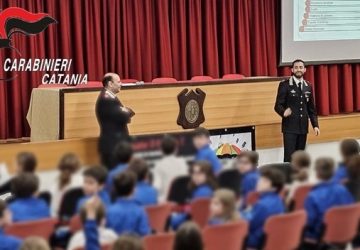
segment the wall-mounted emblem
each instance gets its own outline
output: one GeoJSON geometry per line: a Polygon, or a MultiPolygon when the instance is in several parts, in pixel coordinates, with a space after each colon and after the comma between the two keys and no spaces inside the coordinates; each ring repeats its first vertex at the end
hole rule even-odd
{"type": "Polygon", "coordinates": [[[178,94],[178,100],[180,109],[177,121],[177,124],[182,126],[185,129],[195,128],[205,121],[204,113],[203,110],[203,106],[206,94],[201,89],[197,88],[195,90],[190,90],[190,91],[186,88],[178,94]]]}

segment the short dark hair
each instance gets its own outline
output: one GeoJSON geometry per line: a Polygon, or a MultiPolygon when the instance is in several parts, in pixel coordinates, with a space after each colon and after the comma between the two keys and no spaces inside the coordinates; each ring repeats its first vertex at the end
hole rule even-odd
{"type": "Polygon", "coordinates": [[[92,166],[84,171],[83,176],[86,177],[90,177],[94,179],[101,185],[105,183],[106,181],[108,172],[106,168],[101,166],[92,166]]]}
{"type": "Polygon", "coordinates": [[[333,159],[329,157],[320,157],[322,158],[318,158],[315,163],[315,170],[318,178],[325,181],[330,180],[333,176],[334,172],[335,164],[333,159]]]}
{"type": "Polygon", "coordinates": [[[140,237],[136,235],[124,234],[118,237],[118,238],[114,243],[112,249],[115,250],[144,250],[142,241],[140,237]]]}
{"type": "Polygon", "coordinates": [[[292,154],[291,159],[293,161],[295,161],[300,168],[306,168],[310,167],[311,163],[311,158],[309,154],[305,151],[301,150],[297,150],[299,151],[296,151],[292,154]]]}
{"type": "Polygon", "coordinates": [[[260,176],[265,178],[271,181],[271,183],[272,187],[276,189],[276,192],[280,192],[282,189],[285,183],[285,177],[283,173],[278,169],[270,167],[264,167],[260,169],[260,176]]]}
{"type": "Polygon", "coordinates": [[[250,161],[252,165],[257,166],[258,164],[259,158],[259,154],[255,151],[242,151],[237,157],[237,159],[246,158],[250,161]]]}
{"type": "Polygon", "coordinates": [[[102,83],[104,87],[107,87],[108,83],[112,81],[113,81],[113,79],[112,75],[105,75],[102,80],[102,83]]]}
{"type": "Polygon", "coordinates": [[[114,178],[113,183],[114,190],[117,196],[120,197],[125,197],[131,195],[135,187],[136,183],[136,177],[135,173],[129,170],[125,170],[125,171],[121,173],[114,178]]]}
{"type": "Polygon", "coordinates": [[[22,173],[12,179],[11,186],[11,190],[15,197],[18,198],[28,198],[34,195],[38,189],[39,187],[39,179],[35,174],[29,173],[22,173]]]}
{"type": "Polygon", "coordinates": [[[210,137],[210,133],[209,132],[206,128],[202,127],[200,127],[196,128],[193,132],[193,137],[195,137],[204,136],[209,138],[210,137]]]}
{"type": "Polygon", "coordinates": [[[137,178],[138,181],[142,181],[145,180],[145,179],[149,173],[149,167],[145,160],[144,160],[140,158],[135,158],[131,160],[127,169],[132,171],[136,174],[137,178]]]}
{"type": "Polygon", "coordinates": [[[133,154],[133,150],[131,145],[129,142],[123,141],[117,144],[114,151],[115,161],[116,159],[117,164],[122,163],[128,163],[130,160],[133,154]]]}
{"type": "Polygon", "coordinates": [[[294,68],[294,65],[299,62],[303,63],[304,67],[306,67],[306,66],[305,62],[301,59],[297,59],[293,61],[292,64],[292,68],[294,68]]]}
{"type": "Polygon", "coordinates": [[[356,156],[352,156],[349,161],[347,167],[349,174],[349,179],[360,179],[360,155],[354,155],[356,156]]]}
{"type": "Polygon", "coordinates": [[[202,250],[204,249],[204,245],[201,232],[198,226],[193,222],[187,222],[180,226],[180,227],[176,234],[175,239],[174,246],[173,250],[202,250]]]}
{"type": "Polygon", "coordinates": [[[28,172],[32,173],[35,171],[37,164],[37,160],[34,154],[30,152],[20,152],[16,157],[17,164],[21,167],[23,173],[24,172],[28,172]]]}
{"type": "Polygon", "coordinates": [[[177,142],[175,138],[173,136],[169,135],[165,135],[162,140],[161,145],[162,151],[165,155],[169,155],[174,153],[177,147],[177,142]]]}
{"type": "Polygon", "coordinates": [[[1,218],[3,217],[5,212],[7,208],[7,205],[5,201],[1,200],[0,201],[0,218],[1,218]]]}
{"type": "Polygon", "coordinates": [[[345,162],[343,163],[347,164],[347,162],[352,156],[357,155],[360,153],[360,146],[357,140],[353,139],[345,139],[341,141],[340,146],[340,150],[345,162]]]}
{"type": "MultiPolygon", "coordinates": [[[[98,225],[100,225],[102,220],[105,218],[105,214],[106,214],[104,205],[102,204],[100,204],[96,209],[96,217],[95,219],[98,225]]],[[[87,212],[85,206],[86,205],[83,205],[80,210],[80,219],[83,225],[87,220],[87,212]]]]}

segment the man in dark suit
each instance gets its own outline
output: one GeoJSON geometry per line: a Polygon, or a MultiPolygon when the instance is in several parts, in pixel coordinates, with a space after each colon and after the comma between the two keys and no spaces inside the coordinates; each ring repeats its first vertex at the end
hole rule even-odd
{"type": "Polygon", "coordinates": [[[308,122],[309,118],[317,137],[320,133],[316,109],[315,107],[312,88],[309,82],[302,78],[306,71],[305,63],[301,59],[297,59],[292,64],[292,71],[293,75],[288,79],[280,82],[274,109],[282,118],[282,128],[284,148],[284,162],[290,162],[292,153],[298,150],[305,150],[308,130],[308,122]]]}
{"type": "Polygon", "coordinates": [[[116,95],[121,90],[121,83],[119,75],[112,73],[108,73],[104,75],[102,82],[104,87],[99,96],[96,103],[96,114],[98,122],[100,126],[100,135],[98,149],[101,156],[101,161],[103,165],[110,169],[113,168],[115,163],[113,153],[115,147],[120,141],[129,140],[129,134],[127,124],[130,123],[131,118],[135,113],[130,108],[124,107],[116,95]]]}

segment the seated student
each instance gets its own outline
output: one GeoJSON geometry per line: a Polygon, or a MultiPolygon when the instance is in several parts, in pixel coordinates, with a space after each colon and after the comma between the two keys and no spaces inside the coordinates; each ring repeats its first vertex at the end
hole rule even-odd
{"type": "MultiPolygon", "coordinates": [[[[85,222],[84,223],[85,246],[85,250],[100,250],[100,245],[101,239],[100,241],[99,231],[96,220],[97,216],[97,212],[101,204],[100,200],[96,195],[85,202],[83,209],[84,209],[85,222]]],[[[116,240],[112,246],[112,250],[144,250],[142,242],[140,238],[134,235],[123,234],[116,240]]]]}
{"type": "MultiPolygon", "coordinates": [[[[210,165],[207,161],[198,161],[193,164],[190,171],[191,173],[191,180],[189,184],[190,197],[190,201],[200,198],[211,198],[213,195],[215,188],[216,190],[217,185],[212,169],[210,165]]],[[[184,222],[189,219],[189,214],[186,212],[182,212],[178,213],[172,213],[170,220],[170,224],[171,228],[176,229],[184,222]]]]}
{"type": "Polygon", "coordinates": [[[6,204],[4,201],[0,200],[0,249],[3,250],[18,250],[21,244],[21,240],[15,237],[8,235],[7,236],[4,232],[4,227],[11,223],[12,219],[11,218],[11,213],[8,209],[6,204]]]}
{"type": "Polygon", "coordinates": [[[105,187],[105,188],[111,196],[113,191],[112,189],[113,181],[113,180],[118,174],[126,170],[131,159],[133,154],[132,145],[128,142],[123,141],[118,144],[115,148],[114,153],[114,157],[116,164],[114,168],[109,172],[106,182],[105,187]]]}
{"type": "Polygon", "coordinates": [[[22,152],[18,154],[17,154],[15,162],[16,162],[16,175],[12,178],[0,186],[0,195],[8,193],[11,191],[11,183],[14,177],[22,173],[34,173],[36,169],[37,164],[37,160],[34,154],[29,152],[22,152]]]}
{"type": "Polygon", "coordinates": [[[162,140],[161,146],[163,154],[163,158],[156,163],[153,171],[154,175],[154,185],[159,192],[159,202],[165,201],[167,197],[167,193],[170,188],[171,182],[177,177],[187,175],[189,167],[188,166],[185,159],[177,156],[177,142],[174,137],[169,135],[165,135],[162,140]]]}
{"type": "Polygon", "coordinates": [[[31,236],[31,237],[26,238],[23,242],[20,248],[20,250],[49,250],[51,249],[47,241],[44,239],[40,237],[31,236]]]}
{"type": "MultiPolygon", "coordinates": [[[[99,240],[101,245],[109,245],[113,243],[114,243],[118,236],[117,235],[113,230],[105,228],[105,209],[104,205],[100,203],[96,208],[96,215],[95,219],[97,226],[99,240]]],[[[72,237],[69,243],[67,248],[68,250],[72,250],[85,247],[85,235],[83,230],[76,232],[72,237]]],[[[85,206],[86,201],[85,200],[83,205],[80,209],[80,218],[83,225],[85,225],[85,224],[87,220],[87,212],[85,206]]],[[[102,199],[99,196],[100,200],[102,199]]]]}
{"type": "Polygon", "coordinates": [[[330,158],[324,157],[316,160],[315,165],[315,169],[318,180],[319,178],[319,183],[315,185],[308,195],[305,200],[304,207],[307,213],[307,224],[305,234],[305,242],[315,242],[320,239],[322,233],[323,227],[323,219],[325,214],[327,210],[333,207],[342,205],[346,205],[350,204],[354,202],[353,198],[346,188],[342,185],[331,180],[333,176],[334,172],[334,161],[330,158]]]}
{"type": "Polygon", "coordinates": [[[292,201],[294,197],[294,194],[298,187],[305,185],[309,183],[310,168],[311,164],[311,160],[310,155],[305,151],[299,150],[295,152],[294,152],[291,157],[291,164],[293,175],[292,173],[291,179],[292,181],[290,185],[288,185],[288,192],[286,200],[287,205],[289,205],[292,201]]]}
{"type": "Polygon", "coordinates": [[[125,233],[136,233],[141,236],[144,236],[150,233],[150,228],[147,215],[143,207],[140,205],[132,198],[134,191],[136,183],[136,175],[132,171],[126,170],[115,177],[114,182],[114,190],[117,197],[116,201],[112,205],[108,207],[107,216],[107,227],[113,229],[116,233],[120,234],[125,233]]]}
{"type": "Polygon", "coordinates": [[[333,181],[341,183],[345,183],[348,177],[348,174],[347,165],[352,156],[359,155],[360,151],[360,146],[356,139],[344,139],[340,144],[340,151],[342,158],[342,162],[340,163],[339,164],[337,169],[332,179],[333,181]]]}
{"type": "Polygon", "coordinates": [[[83,178],[81,172],[81,164],[79,158],[75,154],[71,153],[66,153],[68,154],[63,155],[60,160],[58,164],[57,168],[59,172],[56,177],[53,184],[50,189],[51,197],[51,212],[54,216],[58,214],[59,207],[64,194],[69,190],[73,188],[77,188],[81,187],[83,182],[83,178]]]}
{"type": "Polygon", "coordinates": [[[246,206],[246,199],[249,193],[253,191],[255,191],[257,182],[259,177],[258,170],[257,171],[258,161],[259,157],[257,152],[253,151],[243,151],[237,156],[236,163],[236,167],[242,176],[241,181],[240,192],[242,200],[242,207],[245,208],[246,206]]]}
{"type": "Polygon", "coordinates": [[[260,169],[260,176],[257,185],[256,189],[260,194],[259,200],[248,210],[243,210],[241,213],[242,218],[249,222],[249,231],[248,238],[246,244],[247,248],[256,249],[260,249],[264,242],[264,233],[263,228],[266,221],[270,216],[281,214],[285,212],[285,207],[283,202],[279,194],[282,189],[285,182],[285,178],[283,174],[280,170],[272,168],[266,168],[260,169]]]}
{"type": "Polygon", "coordinates": [[[50,217],[50,211],[48,206],[46,202],[42,199],[35,197],[39,187],[39,181],[38,177],[33,174],[29,173],[23,173],[13,179],[12,184],[12,191],[16,198],[9,206],[10,211],[12,212],[13,218],[13,222],[19,222],[23,221],[36,220],[50,217]]]}
{"type": "Polygon", "coordinates": [[[356,155],[351,158],[348,163],[348,179],[346,183],[345,182],[345,186],[352,195],[355,201],[359,202],[360,200],[360,155],[356,155]]]}
{"type": "Polygon", "coordinates": [[[211,225],[218,225],[226,223],[231,222],[237,221],[239,218],[239,214],[236,208],[236,196],[234,192],[228,189],[220,189],[216,191],[215,191],[214,195],[211,201],[210,208],[210,219],[208,224],[211,225]]]}
{"type": "Polygon", "coordinates": [[[193,135],[193,141],[194,145],[197,150],[196,156],[195,157],[195,161],[205,160],[209,162],[211,165],[214,174],[218,174],[221,170],[222,166],[218,158],[215,153],[210,147],[210,134],[208,130],[202,127],[199,127],[194,130],[193,135]]]}
{"type": "Polygon", "coordinates": [[[111,200],[109,195],[108,192],[104,190],[104,186],[107,176],[107,170],[105,167],[99,166],[94,166],[85,170],[83,174],[84,178],[83,189],[85,196],[78,201],[77,207],[77,211],[80,211],[80,209],[86,200],[94,195],[98,195],[100,198],[105,207],[109,206],[111,204],[111,200]]]}
{"type": "Polygon", "coordinates": [[[130,161],[128,169],[136,174],[137,178],[137,182],[133,198],[136,201],[140,204],[144,206],[152,205],[156,205],[157,203],[157,190],[153,187],[151,186],[149,178],[150,171],[148,166],[145,160],[139,158],[135,158],[131,161],[130,161]]]}
{"type": "Polygon", "coordinates": [[[203,250],[204,248],[204,244],[202,238],[202,234],[200,229],[195,223],[191,222],[187,222],[182,225],[176,233],[173,250],[203,250]]]}

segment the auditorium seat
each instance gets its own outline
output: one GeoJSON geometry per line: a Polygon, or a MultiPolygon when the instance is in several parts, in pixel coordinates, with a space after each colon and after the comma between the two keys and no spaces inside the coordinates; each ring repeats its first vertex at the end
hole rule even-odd
{"type": "Polygon", "coordinates": [[[328,210],[325,215],[324,219],[325,231],[322,240],[325,243],[329,245],[340,245],[344,246],[348,243],[352,241],[357,234],[358,230],[360,215],[360,205],[358,202],[357,204],[345,206],[334,207],[328,210]]]}
{"type": "Polygon", "coordinates": [[[152,80],[152,83],[162,84],[171,83],[177,82],[178,81],[174,78],[168,77],[159,77],[161,78],[156,78],[152,80]]]}
{"type": "Polygon", "coordinates": [[[306,221],[306,215],[305,211],[299,211],[286,214],[273,216],[267,219],[264,227],[265,237],[265,241],[264,250],[288,250],[297,249],[300,244],[303,231],[306,221]]]}
{"type": "Polygon", "coordinates": [[[53,218],[47,218],[49,219],[44,219],[33,221],[14,223],[6,227],[5,228],[4,232],[8,235],[12,235],[23,239],[27,237],[33,236],[37,236],[46,239],[44,240],[49,240],[50,237],[54,231],[55,227],[58,222],[58,220],[53,218]]]}
{"type": "Polygon", "coordinates": [[[304,203],[306,198],[308,194],[311,190],[313,186],[313,185],[308,184],[310,185],[306,185],[300,186],[295,190],[293,200],[293,209],[290,210],[299,210],[304,209],[304,203]]]}
{"type": "Polygon", "coordinates": [[[144,248],[144,250],[169,250],[173,249],[174,239],[175,238],[174,234],[170,233],[165,233],[167,234],[160,234],[147,236],[143,238],[144,248]]]}
{"type": "Polygon", "coordinates": [[[213,226],[207,226],[203,231],[203,238],[206,250],[217,250],[221,249],[228,250],[237,250],[242,249],[243,244],[248,232],[248,223],[243,220],[238,221],[238,222],[221,225],[213,226]]]}
{"type": "Polygon", "coordinates": [[[245,78],[245,76],[241,74],[227,74],[223,75],[222,79],[230,80],[241,79],[245,78]]]}
{"type": "Polygon", "coordinates": [[[153,206],[146,206],[145,209],[149,219],[149,223],[151,228],[157,232],[164,232],[165,228],[166,222],[171,213],[173,207],[173,203],[166,203],[162,204],[153,206]]]}
{"type": "Polygon", "coordinates": [[[69,227],[71,232],[74,233],[82,229],[82,223],[80,217],[81,216],[77,214],[75,215],[70,219],[69,223],[69,227]]]}
{"type": "Polygon", "coordinates": [[[209,218],[209,214],[210,198],[200,198],[196,199],[190,203],[190,212],[192,220],[196,223],[197,223],[200,228],[202,228],[207,225],[208,220],[209,218]]]}
{"type": "Polygon", "coordinates": [[[190,79],[193,81],[209,81],[213,80],[213,77],[209,76],[194,76],[190,79]]]}
{"type": "Polygon", "coordinates": [[[224,188],[230,189],[230,190],[234,191],[237,196],[241,195],[240,194],[240,191],[241,175],[240,175],[238,170],[236,169],[228,169],[220,172],[217,178],[219,185],[219,187],[224,188]]]}
{"type": "Polygon", "coordinates": [[[62,199],[59,210],[59,217],[61,220],[68,221],[76,213],[77,205],[78,202],[84,195],[83,189],[79,187],[80,188],[72,188],[65,192],[62,199]]]}
{"type": "Polygon", "coordinates": [[[135,83],[139,81],[136,79],[121,79],[121,82],[124,83],[135,83]]]}

